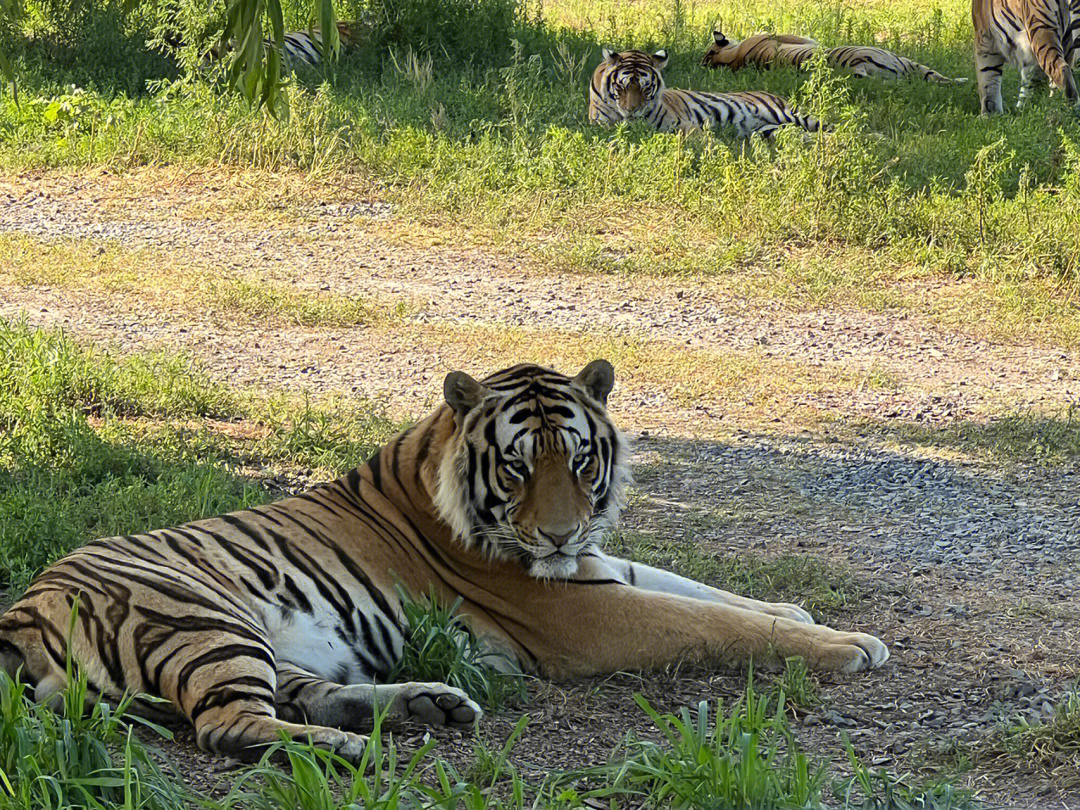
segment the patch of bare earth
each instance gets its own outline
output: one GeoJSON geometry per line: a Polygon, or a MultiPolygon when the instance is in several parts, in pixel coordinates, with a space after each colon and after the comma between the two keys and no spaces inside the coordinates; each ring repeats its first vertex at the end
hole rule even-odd
{"type": "MultiPolygon", "coordinates": [[[[1004,714],[1043,719],[1057,696],[1080,675],[1080,469],[1074,460],[1054,466],[988,463],[949,446],[949,430],[1031,406],[1052,414],[1080,398],[1080,355],[1046,341],[1011,343],[946,332],[914,316],[899,318],[853,310],[802,312],[734,297],[707,278],[672,280],[616,276],[579,276],[550,272],[533,260],[478,250],[406,244],[379,234],[408,227],[361,186],[297,190],[279,178],[285,213],[260,224],[259,194],[231,176],[148,174],[132,177],[50,175],[0,178],[0,231],[51,241],[77,238],[153,252],[224,277],[253,278],[406,306],[401,317],[353,328],[305,328],[191,309],[164,310],[131,288],[0,285],[0,315],[63,328],[79,338],[129,351],[164,347],[189,351],[216,377],[242,386],[362,395],[403,416],[418,416],[437,402],[444,373],[458,367],[479,375],[508,362],[526,359],[568,366],[608,348],[628,369],[611,400],[612,414],[633,439],[639,484],[625,524],[707,553],[726,555],[811,555],[850,567],[864,589],[860,600],[821,618],[836,626],[870,630],[888,642],[894,656],[881,671],[853,678],[824,677],[827,705],[798,718],[798,732],[812,753],[837,757],[842,730],[867,760],[900,771],[938,761],[954,744],[984,741],[1004,714]],[[929,438],[920,451],[902,440],[914,424],[929,438]],[[714,373],[717,384],[690,386],[680,375],[714,373]],[[850,430],[869,417],[874,430],[850,430]]],[[[627,731],[646,727],[629,695],[640,690],[661,710],[742,691],[741,675],[684,670],[640,677],[627,675],[575,684],[538,683],[527,711],[533,718],[514,754],[527,775],[601,760],[627,731]]],[[[1024,807],[1080,807],[1080,776],[984,761],[956,778],[992,802],[1024,807]]],[[[484,733],[502,740],[518,715],[515,711],[484,720],[484,733]]],[[[472,743],[449,736],[441,752],[463,759],[472,743]]],[[[182,746],[175,752],[197,770],[208,760],[182,746]]]]}

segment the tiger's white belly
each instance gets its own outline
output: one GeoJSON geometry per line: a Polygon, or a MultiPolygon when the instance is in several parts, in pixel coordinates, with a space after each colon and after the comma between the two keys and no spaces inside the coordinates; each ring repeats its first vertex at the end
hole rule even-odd
{"type": "Polygon", "coordinates": [[[374,683],[373,669],[389,670],[400,658],[402,645],[400,634],[395,632],[389,645],[377,637],[374,644],[350,643],[341,617],[331,610],[311,612],[284,611],[274,606],[263,615],[277,661],[290,663],[329,681],[345,684],[374,683]]]}

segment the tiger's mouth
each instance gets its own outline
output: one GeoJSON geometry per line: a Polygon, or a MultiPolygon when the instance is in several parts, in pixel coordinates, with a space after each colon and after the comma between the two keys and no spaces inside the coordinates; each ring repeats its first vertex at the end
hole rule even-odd
{"type": "Polygon", "coordinates": [[[577,572],[579,562],[576,554],[570,554],[559,549],[543,557],[533,557],[529,565],[529,575],[536,579],[549,580],[569,579],[577,572]]]}

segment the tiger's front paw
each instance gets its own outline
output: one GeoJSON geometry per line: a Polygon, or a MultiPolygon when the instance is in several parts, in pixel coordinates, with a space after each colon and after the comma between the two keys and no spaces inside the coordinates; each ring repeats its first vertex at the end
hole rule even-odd
{"type": "Polygon", "coordinates": [[[472,729],[483,714],[482,709],[461,690],[443,683],[413,683],[402,684],[401,703],[406,708],[409,718],[434,726],[445,726],[461,729],[472,729]]]}
{"type": "Polygon", "coordinates": [[[875,637],[864,633],[847,633],[837,632],[821,645],[815,658],[817,668],[849,673],[859,672],[879,667],[891,656],[885,644],[875,637]]]}

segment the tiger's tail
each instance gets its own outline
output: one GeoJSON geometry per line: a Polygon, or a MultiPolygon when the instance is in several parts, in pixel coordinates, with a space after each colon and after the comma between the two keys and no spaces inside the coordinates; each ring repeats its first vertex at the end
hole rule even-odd
{"type": "Polygon", "coordinates": [[[970,80],[965,77],[951,78],[940,73],[927,66],[913,62],[914,67],[919,74],[925,81],[938,84],[962,84],[966,83],[970,80]]]}

